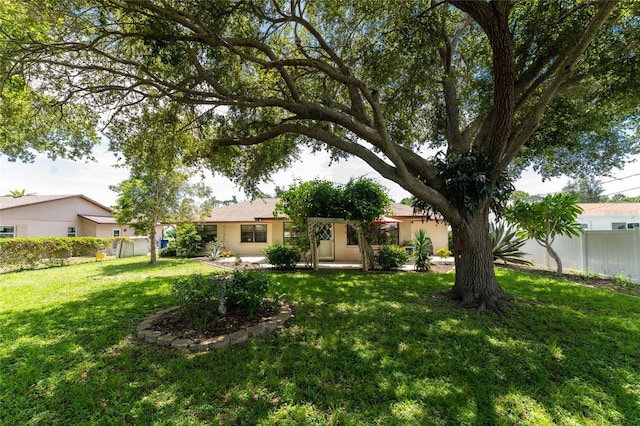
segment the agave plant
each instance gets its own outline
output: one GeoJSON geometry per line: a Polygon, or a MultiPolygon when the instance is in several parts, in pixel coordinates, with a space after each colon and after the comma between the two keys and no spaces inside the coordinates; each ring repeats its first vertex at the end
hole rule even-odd
{"type": "Polygon", "coordinates": [[[414,246],[414,251],[413,256],[415,260],[415,269],[419,271],[431,271],[431,261],[430,256],[432,252],[433,248],[431,239],[426,234],[425,230],[421,229],[415,233],[414,239],[412,242],[414,246]]]}
{"type": "Polygon", "coordinates": [[[524,265],[531,265],[531,263],[523,258],[527,253],[522,252],[520,249],[525,244],[526,240],[517,236],[517,231],[514,229],[503,223],[493,224],[495,223],[490,223],[490,232],[493,249],[493,255],[494,261],[501,260],[505,263],[510,263],[524,265]]]}

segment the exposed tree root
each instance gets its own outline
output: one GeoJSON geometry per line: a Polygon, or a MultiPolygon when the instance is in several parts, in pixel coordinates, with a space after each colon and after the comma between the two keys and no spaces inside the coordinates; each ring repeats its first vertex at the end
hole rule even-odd
{"type": "Polygon", "coordinates": [[[489,310],[500,316],[504,316],[505,312],[499,307],[499,302],[512,302],[515,300],[514,296],[501,289],[498,294],[488,295],[479,295],[477,296],[471,293],[462,294],[458,291],[454,291],[454,287],[447,290],[434,293],[433,296],[436,298],[442,298],[458,302],[458,306],[468,309],[477,309],[483,312],[489,310]]]}

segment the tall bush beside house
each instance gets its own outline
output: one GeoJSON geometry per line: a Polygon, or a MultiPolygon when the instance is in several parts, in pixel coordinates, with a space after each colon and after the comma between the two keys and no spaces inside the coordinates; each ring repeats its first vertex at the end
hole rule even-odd
{"type": "Polygon", "coordinates": [[[405,249],[401,247],[393,245],[388,246],[382,246],[379,250],[375,257],[377,262],[383,270],[390,270],[399,268],[407,262],[409,258],[409,256],[405,249]]]}
{"type": "Polygon", "coordinates": [[[419,229],[415,234],[412,243],[414,247],[413,257],[415,262],[415,269],[419,271],[431,271],[431,260],[430,256],[433,250],[432,242],[423,229],[419,229]]]}
{"type": "Polygon", "coordinates": [[[178,256],[193,257],[203,250],[202,238],[194,224],[190,223],[185,224],[182,224],[177,227],[177,234],[176,239],[171,242],[175,245],[176,252],[178,256]]]}
{"type": "Polygon", "coordinates": [[[269,263],[279,269],[286,270],[294,269],[301,256],[297,248],[291,246],[280,244],[273,244],[265,249],[264,253],[269,263]]]}

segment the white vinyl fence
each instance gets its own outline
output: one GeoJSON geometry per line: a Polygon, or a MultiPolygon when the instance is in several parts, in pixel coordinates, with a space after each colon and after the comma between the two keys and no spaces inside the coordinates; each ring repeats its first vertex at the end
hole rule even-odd
{"type": "MultiPolygon", "coordinates": [[[[574,237],[570,239],[566,237],[557,237],[552,246],[562,259],[563,269],[567,272],[572,271],[610,276],[626,276],[636,283],[640,282],[640,230],[612,230],[610,231],[586,231],[579,237],[574,237]]],[[[547,253],[545,249],[533,240],[528,240],[521,250],[527,254],[526,258],[536,265],[555,270],[556,266],[554,261],[547,253]]]]}

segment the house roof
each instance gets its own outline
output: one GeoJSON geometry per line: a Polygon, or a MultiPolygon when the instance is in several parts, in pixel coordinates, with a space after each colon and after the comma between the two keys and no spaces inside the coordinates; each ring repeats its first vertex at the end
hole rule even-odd
{"type": "Polygon", "coordinates": [[[5,196],[0,197],[0,210],[4,210],[38,204],[61,200],[71,198],[78,197],[104,209],[108,212],[113,211],[108,207],[103,205],[81,194],[74,194],[72,195],[29,195],[17,197],[5,196]]]}
{"type": "Polygon", "coordinates": [[[88,215],[78,214],[78,216],[85,219],[95,223],[98,224],[117,225],[117,221],[116,220],[113,216],[104,216],[88,215]]]}
{"type": "Polygon", "coordinates": [[[579,216],[600,216],[623,215],[640,215],[640,203],[580,203],[579,206],[583,209],[583,213],[579,216]]]}
{"type": "MultiPolygon", "coordinates": [[[[242,202],[221,207],[214,208],[212,215],[204,219],[203,222],[252,222],[256,220],[270,220],[287,218],[283,214],[279,214],[277,218],[273,216],[278,198],[265,198],[255,200],[242,202]]],[[[413,208],[407,205],[396,203],[391,203],[391,212],[386,216],[393,217],[416,217],[413,213],[413,208]]]]}

